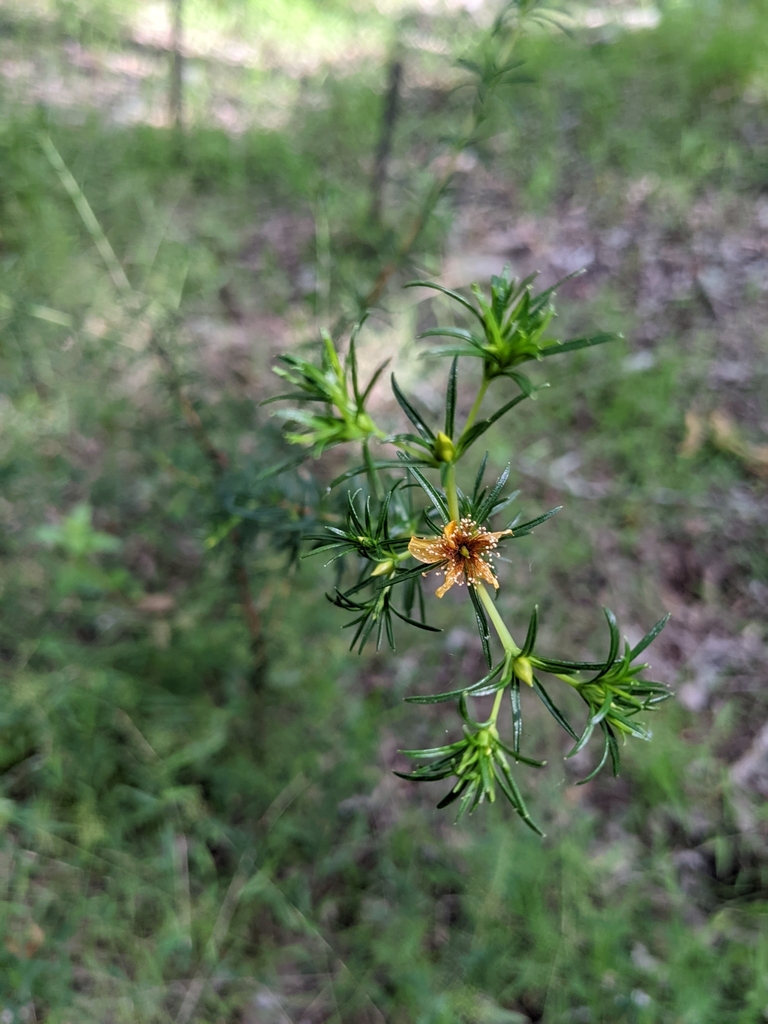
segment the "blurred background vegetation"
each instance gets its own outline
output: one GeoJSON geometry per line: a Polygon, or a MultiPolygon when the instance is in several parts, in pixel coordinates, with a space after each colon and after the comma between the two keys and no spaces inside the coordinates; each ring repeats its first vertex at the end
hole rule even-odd
{"type": "MultiPolygon", "coordinates": [[[[505,89],[485,138],[461,158],[457,175],[363,335],[362,357],[374,364],[384,349],[427,408],[438,408],[446,370],[423,362],[413,336],[446,308],[396,286],[417,270],[458,288],[511,264],[517,276],[540,269],[545,285],[584,265],[588,273],[564,288],[559,309],[568,327],[622,330],[627,340],[547,368],[552,386],[490,440],[492,459],[511,462],[527,511],[566,507],[502,568],[506,609],[522,630],[533,599],[542,598],[543,628],[578,655],[602,652],[601,602],[640,634],[667,609],[674,618],[651,652],[655,677],[671,682],[679,698],[657,718],[653,743],[627,748],[622,776],[577,788],[550,731],[534,717],[532,744],[551,765],[524,786],[548,836],[541,842],[498,805],[457,826],[432,808],[439,795],[394,778],[400,755],[440,729],[441,705],[417,716],[401,697],[477,673],[482,658],[458,601],[439,608],[446,644],[404,636],[397,654],[349,655],[341,614],[324,600],[331,570],[290,557],[326,483],[345,466],[338,454],[273,477],[265,472],[292,456],[261,401],[277,390],[268,369],[274,356],[356,308],[418,207],[468,101],[455,63],[494,14],[492,3],[395,0],[186,0],[175,73],[173,5],[141,0],[4,0],[0,5],[0,821],[0,1020],[13,1021],[459,1024],[754,1024],[768,1019],[768,500],[768,5],[762,0],[572,3],[565,32],[538,28],[521,45],[530,82],[505,89]],[[402,69],[390,151],[383,113],[395,63],[402,69]]],[[[397,423],[394,404],[381,398],[381,418],[397,423]]]]}

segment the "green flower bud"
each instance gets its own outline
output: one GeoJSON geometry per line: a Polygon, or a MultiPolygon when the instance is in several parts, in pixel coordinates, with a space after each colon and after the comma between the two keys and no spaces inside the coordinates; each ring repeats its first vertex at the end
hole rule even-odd
{"type": "Polygon", "coordinates": [[[449,437],[442,431],[437,434],[433,448],[433,453],[436,459],[441,462],[450,463],[454,460],[456,450],[455,446],[449,437]]]}
{"type": "Polygon", "coordinates": [[[519,656],[513,660],[512,666],[513,670],[516,677],[530,686],[533,687],[533,667],[528,657],[523,656],[519,656]]]}
{"type": "Polygon", "coordinates": [[[386,559],[386,560],[379,562],[375,569],[371,573],[372,577],[389,576],[395,572],[396,564],[394,560],[390,558],[386,559]]]}

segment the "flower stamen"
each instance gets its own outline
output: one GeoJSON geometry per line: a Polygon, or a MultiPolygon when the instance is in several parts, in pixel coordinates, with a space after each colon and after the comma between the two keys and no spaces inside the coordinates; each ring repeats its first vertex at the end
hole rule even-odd
{"type": "Polygon", "coordinates": [[[498,589],[499,584],[489,560],[501,537],[513,534],[511,529],[493,533],[466,517],[459,520],[453,520],[445,525],[441,538],[411,538],[408,549],[412,556],[423,563],[446,562],[445,581],[436,591],[436,596],[441,597],[455,584],[461,585],[465,582],[469,585],[476,586],[483,581],[498,589]]]}

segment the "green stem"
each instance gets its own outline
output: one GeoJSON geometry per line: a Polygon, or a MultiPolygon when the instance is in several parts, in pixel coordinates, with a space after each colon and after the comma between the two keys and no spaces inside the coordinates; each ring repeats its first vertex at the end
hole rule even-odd
{"type": "Polygon", "coordinates": [[[484,379],[474,403],[467,418],[462,436],[464,436],[473,425],[489,385],[490,381],[484,379]]]}
{"type": "Polygon", "coordinates": [[[500,615],[493,599],[482,583],[476,583],[476,591],[488,614],[496,630],[505,652],[515,657],[520,654],[520,649],[517,645],[509,632],[500,615]]]}
{"type": "Polygon", "coordinates": [[[445,488],[448,505],[449,517],[454,521],[459,521],[460,517],[456,479],[455,464],[451,463],[446,467],[445,488]]]}
{"type": "Polygon", "coordinates": [[[506,689],[506,686],[502,686],[497,691],[494,702],[490,718],[490,722],[494,725],[496,723],[500,709],[503,695],[506,689]]]}
{"type": "Polygon", "coordinates": [[[583,684],[579,681],[570,676],[563,674],[559,674],[555,673],[555,677],[566,683],[575,689],[579,689],[583,684]]]}

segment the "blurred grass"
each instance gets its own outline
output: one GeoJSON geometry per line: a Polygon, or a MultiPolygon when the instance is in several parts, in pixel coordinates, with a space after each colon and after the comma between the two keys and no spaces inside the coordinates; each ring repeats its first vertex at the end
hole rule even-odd
{"type": "MultiPolygon", "coordinates": [[[[249,130],[238,137],[193,124],[181,143],[164,131],[6,105],[0,135],[0,313],[0,630],[2,799],[0,997],[12,1020],[171,1022],[200,981],[196,1018],[213,1022],[299,1020],[498,1024],[529,1021],[619,1024],[758,1024],[768,1007],[765,859],[740,822],[721,749],[734,742],[738,704],[698,719],[677,707],[659,717],[652,744],[628,753],[625,775],[576,790],[542,721],[532,717],[530,743],[550,756],[548,773],[525,781],[550,836],[542,845],[494,807],[459,829],[390,775],[395,746],[416,746],[426,725],[400,702],[435,656],[416,640],[397,656],[351,659],[337,614],[318,597],[330,578],[310,561],[290,573],[262,536],[249,556],[267,629],[268,675],[258,677],[223,547],[204,548],[218,512],[208,470],[165,390],[135,309],[120,298],[38,142],[49,131],[153,316],[220,317],[220,287],[232,286],[248,317],[256,382],[206,379],[208,363],[184,329],[169,341],[213,433],[245,473],[278,457],[278,443],[253,408],[273,342],[264,315],[285,314],[302,326],[314,322],[316,293],[297,294],[277,258],[255,272],[241,258],[249,232],[275,209],[311,216],[320,195],[334,237],[333,303],[356,286],[387,237],[366,235],[367,160],[375,143],[381,68],[344,75],[310,74],[280,130],[249,130]]],[[[673,5],[654,31],[533,39],[526,52],[539,84],[510,96],[508,121],[486,154],[495,172],[517,183],[523,208],[539,210],[579,197],[610,225],[628,182],[655,173],[680,211],[707,188],[753,194],[766,185],[766,7],[744,4],[673,5]]],[[[601,470],[616,487],[602,502],[571,498],[546,537],[523,542],[512,568],[510,606],[523,620],[531,593],[543,596],[546,629],[585,647],[599,643],[597,603],[623,602],[634,620],[651,621],[660,612],[652,545],[676,538],[691,507],[717,531],[733,490],[762,494],[736,461],[706,447],[690,462],[677,457],[691,394],[705,387],[713,340],[711,328],[661,336],[647,369],[626,374],[627,346],[550,369],[552,385],[514,426],[514,448],[544,466],[578,446],[586,470],[601,470]],[[609,536],[636,574],[604,568],[600,547],[609,536]]],[[[414,89],[398,134],[393,176],[401,177],[452,123],[459,99],[441,88],[414,89]]],[[[362,16],[344,5],[270,8],[269,25],[294,37],[330,19],[352,36],[362,16]]],[[[103,41],[118,34],[120,11],[95,4],[54,8],[64,31],[103,41]]],[[[190,17],[247,35],[259,11],[200,5],[190,17]]],[[[757,527],[732,543],[754,580],[768,582],[765,548],[757,527]]],[[[565,313],[624,329],[621,297],[606,290],[591,305],[565,313]]],[[[439,670],[452,677],[475,657],[458,633],[439,670]]],[[[448,206],[420,255],[437,266],[448,206]]],[[[549,484],[526,478],[526,504],[547,500],[549,484]]],[[[507,433],[493,441],[496,459],[508,458],[507,433]]],[[[403,218],[410,201],[394,198],[389,216],[403,218]]],[[[436,18],[431,30],[447,37],[453,22],[436,18]]]]}

